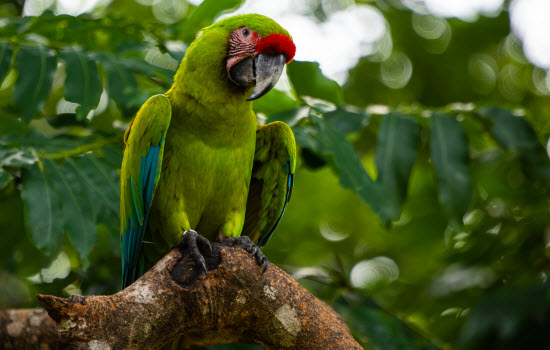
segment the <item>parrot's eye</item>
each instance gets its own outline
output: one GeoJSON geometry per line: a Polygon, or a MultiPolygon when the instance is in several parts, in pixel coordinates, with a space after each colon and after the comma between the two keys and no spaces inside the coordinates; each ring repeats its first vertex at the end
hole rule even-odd
{"type": "Polygon", "coordinates": [[[242,31],[243,36],[247,37],[250,33],[250,31],[246,28],[245,27],[242,31]]]}

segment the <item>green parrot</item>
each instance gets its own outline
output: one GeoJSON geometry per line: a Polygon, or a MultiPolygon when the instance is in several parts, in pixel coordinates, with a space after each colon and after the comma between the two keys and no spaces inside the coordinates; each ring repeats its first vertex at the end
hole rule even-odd
{"type": "Polygon", "coordinates": [[[296,147],[292,130],[281,121],[259,126],[252,108],[252,101],[264,95],[276,84],[286,63],[291,61],[295,53],[295,46],[289,33],[274,21],[264,16],[252,14],[227,18],[203,29],[187,50],[175,76],[173,85],[166,93],[149,98],[139,110],[124,135],[125,148],[121,171],[121,237],[123,280],[123,288],[128,286],[171,249],[174,244],[183,236],[199,266],[206,272],[205,262],[200,250],[211,249],[209,241],[222,240],[245,247],[266,268],[268,262],[258,248],[266,244],[281,220],[292,191],[296,161],[296,147]]]}

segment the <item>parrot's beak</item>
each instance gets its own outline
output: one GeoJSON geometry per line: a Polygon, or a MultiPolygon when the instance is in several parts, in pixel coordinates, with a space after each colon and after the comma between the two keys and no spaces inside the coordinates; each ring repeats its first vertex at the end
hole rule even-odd
{"type": "Polygon", "coordinates": [[[251,101],[261,97],[274,87],[281,75],[286,61],[286,56],[283,54],[271,54],[259,53],[255,58],[249,57],[243,59],[232,66],[229,70],[229,76],[232,81],[240,86],[247,87],[255,86],[254,91],[247,101],[251,101]]]}
{"type": "Polygon", "coordinates": [[[281,75],[286,62],[286,58],[284,54],[269,54],[259,53],[255,59],[255,73],[256,81],[255,88],[251,96],[246,101],[251,101],[261,97],[274,87],[281,75]]]}

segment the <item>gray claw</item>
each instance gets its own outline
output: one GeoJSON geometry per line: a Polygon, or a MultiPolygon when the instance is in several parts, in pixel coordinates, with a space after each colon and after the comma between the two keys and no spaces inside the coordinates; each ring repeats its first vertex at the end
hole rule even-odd
{"type": "Polygon", "coordinates": [[[209,240],[204,237],[200,235],[198,235],[197,238],[197,242],[204,251],[205,248],[208,252],[208,254],[212,254],[213,253],[213,249],[211,244],[209,240]]]}
{"type": "Polygon", "coordinates": [[[262,274],[263,272],[264,274],[268,267],[268,261],[266,257],[264,256],[263,256],[259,259],[258,264],[258,265],[262,265],[262,274]]]}
{"type": "Polygon", "coordinates": [[[268,264],[268,260],[263,254],[258,246],[252,242],[248,236],[242,236],[238,237],[234,237],[228,238],[223,242],[230,246],[239,246],[246,250],[247,252],[255,257],[258,265],[262,267],[263,271],[261,272],[263,273],[267,270],[268,264]]]}
{"type": "Polygon", "coordinates": [[[204,257],[200,250],[199,246],[204,250],[206,247],[211,254],[212,248],[210,243],[207,239],[203,237],[193,230],[189,230],[184,232],[183,236],[185,243],[188,247],[194,259],[198,262],[200,266],[208,277],[208,271],[204,257]]]}

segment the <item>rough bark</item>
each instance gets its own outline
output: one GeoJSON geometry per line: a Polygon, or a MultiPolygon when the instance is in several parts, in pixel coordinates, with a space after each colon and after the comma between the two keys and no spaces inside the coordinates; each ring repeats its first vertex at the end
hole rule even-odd
{"type": "Polygon", "coordinates": [[[295,279],[271,263],[264,274],[253,258],[242,248],[213,243],[213,253],[206,256],[208,275],[198,272],[194,261],[181,245],[177,246],[148,272],[128,288],[114,295],[62,298],[44,295],[37,296],[57,324],[61,347],[69,349],[157,349],[179,337],[181,344],[186,347],[237,342],[258,343],[269,349],[362,349],[349,332],[345,324],[334,310],[308,292],[295,279]]]}
{"type": "Polygon", "coordinates": [[[45,310],[41,309],[22,309],[18,310],[0,310],[0,348],[8,350],[11,349],[17,350],[32,349],[39,349],[43,350],[50,349],[55,349],[59,339],[56,323],[49,317],[45,310]]]}

